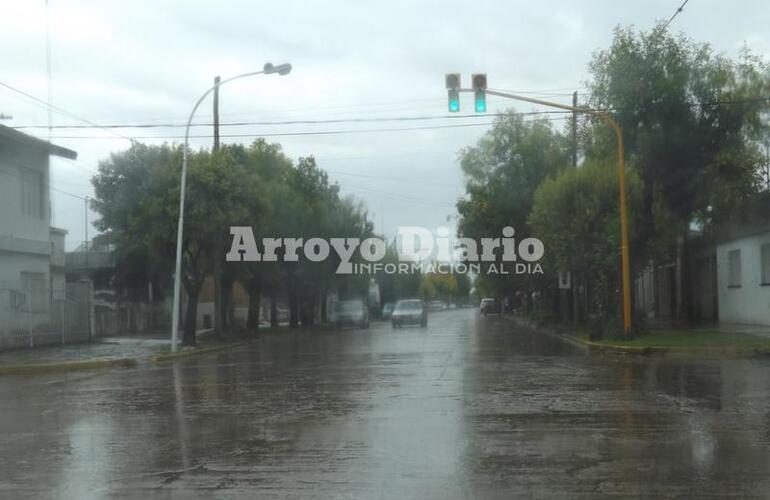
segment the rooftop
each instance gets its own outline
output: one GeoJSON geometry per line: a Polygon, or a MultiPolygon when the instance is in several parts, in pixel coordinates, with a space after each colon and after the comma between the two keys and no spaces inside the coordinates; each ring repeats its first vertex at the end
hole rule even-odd
{"type": "Polygon", "coordinates": [[[77,159],[77,152],[54,144],[39,138],[26,134],[7,126],[0,125],[0,139],[5,139],[10,141],[14,141],[27,146],[31,148],[44,150],[53,155],[73,160],[77,159]]]}

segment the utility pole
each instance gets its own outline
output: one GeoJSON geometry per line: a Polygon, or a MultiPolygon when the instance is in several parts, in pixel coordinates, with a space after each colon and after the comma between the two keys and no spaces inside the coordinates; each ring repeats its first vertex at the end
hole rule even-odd
{"type": "MultiPolygon", "coordinates": [[[[46,68],[47,90],[47,97],[48,103],[52,103],[52,77],[51,54],[50,16],[49,5],[48,0],[45,1],[45,18],[46,40],[46,68]]],[[[53,123],[52,106],[47,106],[48,130],[48,141],[51,142],[52,140],[53,123]]]]}
{"type": "Polygon", "coordinates": [[[88,196],[86,195],[84,199],[84,224],[85,234],[84,247],[84,251],[85,267],[87,273],[88,271],[88,212],[88,196]]]}
{"type": "MultiPolygon", "coordinates": [[[[214,334],[221,335],[225,325],[224,316],[225,310],[223,298],[222,261],[224,257],[222,254],[222,249],[223,241],[217,232],[215,243],[213,268],[214,304],[214,334]]],[[[212,152],[216,152],[220,146],[219,119],[219,88],[221,84],[220,76],[214,77],[213,104],[213,145],[212,152]]]]}
{"type": "Polygon", "coordinates": [[[85,234],[84,249],[84,257],[86,281],[87,288],[86,293],[86,304],[89,342],[93,340],[92,315],[92,293],[93,289],[88,262],[89,243],[88,238],[88,201],[89,197],[86,195],[84,199],[84,230],[85,234]]]}
{"type": "MultiPolygon", "coordinates": [[[[578,324],[580,320],[579,294],[579,290],[577,273],[575,273],[572,258],[570,258],[570,278],[572,318],[574,323],[578,324]]],[[[572,97],[572,107],[574,108],[572,112],[572,127],[571,131],[572,139],[572,167],[577,169],[577,116],[578,94],[575,90],[572,97]]]]}
{"type": "Polygon", "coordinates": [[[219,88],[221,81],[220,76],[216,76],[214,79],[213,104],[213,135],[214,139],[213,146],[213,150],[215,151],[219,149],[220,143],[219,120],[219,88]]]}
{"type": "Polygon", "coordinates": [[[572,164],[573,168],[577,168],[577,116],[578,94],[576,90],[572,97],[572,107],[574,108],[572,114],[572,164]]]}

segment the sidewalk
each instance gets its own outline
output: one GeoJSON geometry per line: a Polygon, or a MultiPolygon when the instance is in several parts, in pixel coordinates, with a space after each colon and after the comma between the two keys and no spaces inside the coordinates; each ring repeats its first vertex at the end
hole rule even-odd
{"type": "MultiPolygon", "coordinates": [[[[90,343],[71,344],[12,350],[0,352],[0,374],[14,374],[85,369],[114,366],[134,366],[141,362],[159,361],[226,349],[239,344],[235,342],[224,342],[200,337],[198,346],[181,348],[178,353],[170,354],[170,340],[165,336],[127,336],[100,338],[90,343]]],[[[199,335],[209,332],[200,331],[199,335]]]]}
{"type": "Polygon", "coordinates": [[[91,360],[99,358],[123,358],[148,359],[152,356],[168,349],[169,341],[149,338],[125,337],[123,338],[107,338],[99,339],[91,343],[69,344],[61,346],[50,346],[35,348],[18,349],[0,352],[0,366],[23,364],[44,364],[91,360]]]}
{"type": "Polygon", "coordinates": [[[700,327],[687,328],[686,331],[701,332],[732,333],[750,335],[766,339],[770,339],[770,326],[760,325],[752,325],[729,323],[720,323],[712,325],[707,325],[700,327]]]}
{"type": "Polygon", "coordinates": [[[547,326],[539,326],[522,319],[511,318],[515,323],[560,338],[564,341],[577,346],[582,346],[592,351],[607,352],[622,354],[672,354],[746,357],[770,355],[770,327],[752,325],[718,324],[687,328],[654,330],[639,336],[628,339],[609,338],[600,340],[590,340],[587,335],[572,331],[569,325],[560,324],[547,326]]]}

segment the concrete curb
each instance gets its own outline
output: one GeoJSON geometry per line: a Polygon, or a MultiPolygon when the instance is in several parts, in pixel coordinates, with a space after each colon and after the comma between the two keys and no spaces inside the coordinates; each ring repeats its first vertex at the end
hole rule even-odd
{"type": "Polygon", "coordinates": [[[763,356],[770,355],[770,348],[766,347],[746,346],[735,346],[717,347],[713,346],[679,347],[651,346],[628,346],[608,344],[600,344],[589,340],[573,337],[577,341],[582,343],[594,351],[619,353],[620,354],[648,355],[655,354],[697,355],[721,357],[740,357],[763,356]]]}
{"type": "Polygon", "coordinates": [[[120,366],[129,368],[137,365],[138,361],[134,358],[100,358],[84,361],[71,361],[56,363],[30,364],[8,365],[0,366],[0,375],[5,374],[29,374],[62,371],[70,371],[120,366]]]}
{"type": "Polygon", "coordinates": [[[194,356],[204,354],[220,351],[227,350],[235,347],[244,345],[243,341],[236,343],[222,345],[202,348],[194,348],[175,353],[167,353],[156,355],[151,357],[150,360],[154,362],[161,362],[181,358],[194,356]]]}

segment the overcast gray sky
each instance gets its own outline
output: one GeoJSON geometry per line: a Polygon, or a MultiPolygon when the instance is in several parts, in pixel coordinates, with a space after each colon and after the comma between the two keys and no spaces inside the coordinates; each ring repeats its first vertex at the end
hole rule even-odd
{"type": "MultiPolygon", "coordinates": [[[[555,101],[569,102],[572,90],[583,91],[590,55],[610,42],[613,27],[624,23],[646,30],[674,13],[682,0],[654,0],[641,2],[541,0],[536,2],[504,1],[386,1],[258,1],[182,2],[49,0],[52,59],[52,103],[98,124],[181,124],[215,75],[229,76],[260,68],[265,61],[293,63],[294,71],[287,77],[270,76],[246,79],[221,87],[221,122],[348,119],[446,115],[446,99],[442,76],[447,72],[461,72],[467,83],[472,72],[487,72],[490,88],[537,92],[555,101]]],[[[462,176],[455,159],[458,149],[474,144],[488,126],[337,134],[271,136],[266,139],[281,143],[290,158],[313,154],[343,189],[367,202],[377,229],[393,235],[398,225],[444,225],[462,191],[462,176]]],[[[770,49],[767,27],[770,17],[770,4],[760,1],[691,0],[669,28],[711,44],[715,50],[734,57],[744,44],[765,57],[770,49]]],[[[93,194],[89,180],[99,160],[128,146],[129,142],[102,130],[54,130],[54,142],[78,151],[78,161],[53,160],[54,224],[68,230],[68,249],[78,245],[84,238],[83,201],[61,191],[81,196],[93,194]]],[[[46,100],[45,0],[0,0],[1,81],[46,100]]],[[[250,142],[258,135],[399,128],[466,123],[490,123],[492,118],[475,118],[436,121],[226,126],[222,131],[224,142],[250,142]]],[[[47,110],[0,86],[0,112],[15,117],[1,122],[8,126],[47,125],[47,110]]],[[[179,139],[185,130],[178,128],[120,129],[119,133],[153,143],[179,139]]],[[[195,147],[211,146],[210,127],[193,129],[195,147]]],[[[510,107],[510,103],[490,98],[490,113],[510,107]]],[[[195,121],[210,122],[211,106],[205,103],[195,121]]],[[[54,125],[83,124],[54,113],[54,125]]],[[[45,128],[25,131],[46,138],[45,128]]],[[[463,112],[471,112],[471,101],[465,96],[463,112]]],[[[519,104],[516,110],[529,111],[535,107],[519,104]]]]}

